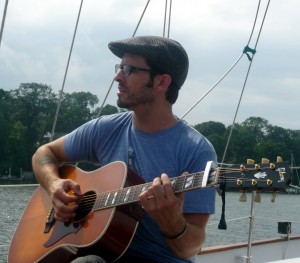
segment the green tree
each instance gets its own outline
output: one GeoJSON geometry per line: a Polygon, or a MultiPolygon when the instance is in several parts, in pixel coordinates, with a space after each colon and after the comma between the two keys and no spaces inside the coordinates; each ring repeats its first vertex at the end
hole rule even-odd
{"type": "Polygon", "coordinates": [[[118,108],[115,106],[113,106],[109,104],[108,104],[104,106],[101,112],[100,116],[107,115],[115,114],[119,112],[118,108]]]}
{"type": "Polygon", "coordinates": [[[225,125],[219,122],[209,121],[210,122],[206,122],[199,124],[195,125],[194,128],[207,138],[212,144],[214,147],[218,157],[219,157],[219,161],[221,161],[220,159],[223,154],[225,146],[225,140],[224,135],[226,131],[226,129],[225,125]]]}
{"type": "Polygon", "coordinates": [[[0,121],[1,125],[0,134],[0,165],[4,166],[8,166],[9,164],[9,147],[8,138],[11,127],[11,121],[13,113],[13,103],[12,98],[9,92],[5,91],[2,89],[0,89],[0,121]]]}
{"type": "Polygon", "coordinates": [[[225,125],[219,122],[210,121],[195,125],[194,128],[198,131],[205,136],[210,136],[208,135],[216,134],[222,136],[224,136],[226,129],[225,125]]]}
{"type": "MultiPolygon", "coordinates": [[[[24,141],[23,145],[19,145],[20,147],[24,147],[26,154],[23,159],[23,164],[21,168],[27,169],[31,169],[31,157],[40,141],[49,122],[50,116],[52,116],[54,111],[54,101],[56,97],[51,88],[51,87],[43,84],[31,83],[22,83],[18,89],[10,91],[10,94],[12,98],[13,105],[11,124],[14,129],[18,129],[18,133],[23,132],[23,135],[17,135],[21,138],[22,137],[24,141]]],[[[14,146],[11,146],[11,150],[13,150],[14,146]]],[[[12,130],[11,134],[15,134],[12,130]]],[[[15,162],[10,165],[15,165],[15,162]]],[[[10,154],[16,154],[15,152],[10,154]]]]}
{"type": "Polygon", "coordinates": [[[293,155],[293,159],[294,158],[297,165],[300,166],[300,130],[294,130],[296,131],[291,131],[292,135],[292,141],[290,147],[289,145],[289,149],[291,150],[291,155],[293,155]]]}
{"type": "MultiPolygon", "coordinates": [[[[66,93],[63,96],[57,121],[56,126],[55,132],[64,134],[69,132],[75,129],[84,123],[92,119],[93,117],[93,109],[98,102],[97,96],[92,94],[89,92],[74,92],[70,94],[66,93]]],[[[53,122],[54,122],[54,117],[52,118],[53,122]]]]}
{"type": "Polygon", "coordinates": [[[224,135],[224,140],[226,140],[226,145],[228,140],[229,140],[229,142],[227,150],[224,161],[228,163],[245,163],[246,158],[251,158],[249,155],[249,150],[246,150],[246,147],[248,147],[249,135],[250,135],[247,131],[247,129],[244,129],[242,125],[237,123],[236,123],[233,130],[231,136],[230,134],[232,127],[233,126],[228,126],[224,135]]]}
{"type": "Polygon", "coordinates": [[[21,168],[29,169],[30,167],[28,163],[27,164],[28,156],[27,150],[30,148],[26,140],[26,137],[27,127],[23,125],[21,121],[16,121],[12,126],[10,133],[8,137],[10,154],[9,156],[10,158],[10,162],[11,166],[18,170],[19,170],[18,167],[23,167],[21,168]]]}
{"type": "Polygon", "coordinates": [[[276,157],[279,156],[286,160],[290,158],[291,149],[292,143],[293,140],[291,131],[277,126],[268,125],[266,133],[264,140],[257,144],[256,149],[255,147],[255,152],[257,155],[264,156],[269,159],[274,160],[276,160],[276,157]]]}
{"type": "Polygon", "coordinates": [[[252,143],[257,144],[264,140],[266,134],[268,130],[268,121],[260,117],[251,117],[247,119],[241,124],[243,128],[247,129],[247,133],[248,132],[252,134],[252,143]]]}

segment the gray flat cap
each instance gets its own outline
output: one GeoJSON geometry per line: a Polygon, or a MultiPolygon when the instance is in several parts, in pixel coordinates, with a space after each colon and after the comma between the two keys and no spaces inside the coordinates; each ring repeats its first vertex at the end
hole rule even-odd
{"type": "Polygon", "coordinates": [[[166,73],[171,75],[173,84],[175,84],[176,88],[180,89],[184,82],[187,76],[189,64],[189,62],[187,54],[183,47],[177,42],[171,39],[162,37],[154,36],[139,36],[122,40],[110,42],[108,45],[109,48],[117,57],[122,58],[125,53],[143,56],[151,63],[160,73],[166,73]]]}

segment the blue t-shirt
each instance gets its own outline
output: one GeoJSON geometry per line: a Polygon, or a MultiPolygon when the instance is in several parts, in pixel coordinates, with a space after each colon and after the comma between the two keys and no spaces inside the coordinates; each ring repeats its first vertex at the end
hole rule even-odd
{"type": "MultiPolygon", "coordinates": [[[[126,163],[148,182],[152,182],[155,177],[160,177],[161,173],[166,173],[170,177],[175,177],[179,176],[184,172],[194,173],[204,171],[207,161],[216,161],[216,154],[213,147],[208,140],[193,128],[188,125],[183,121],[179,121],[171,127],[162,131],[154,132],[145,132],[135,128],[133,124],[133,112],[126,112],[126,113],[104,116],[86,123],[71,133],[65,136],[64,141],[65,152],[70,159],[75,162],[84,160],[97,163],[102,166],[114,161],[122,161],[126,163]]],[[[184,263],[189,262],[195,262],[195,257],[188,260],[184,260],[177,257],[169,248],[161,234],[158,226],[149,216],[145,215],[139,224],[134,237],[127,251],[128,254],[148,258],[160,262],[184,263]]],[[[214,213],[215,193],[214,189],[201,189],[185,192],[184,197],[184,213],[214,213]]]]}

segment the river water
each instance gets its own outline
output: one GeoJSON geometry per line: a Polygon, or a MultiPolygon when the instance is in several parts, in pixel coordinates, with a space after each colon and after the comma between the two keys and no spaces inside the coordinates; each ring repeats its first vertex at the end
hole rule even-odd
{"type": "MultiPolygon", "coordinates": [[[[278,233],[278,222],[292,222],[292,235],[300,235],[300,209],[299,205],[300,195],[290,194],[278,194],[274,204],[271,201],[271,194],[261,194],[261,203],[254,203],[254,225],[252,233],[252,240],[258,240],[279,237],[283,235],[278,233]]],[[[207,235],[204,247],[230,244],[238,242],[247,242],[249,230],[249,218],[251,207],[251,194],[249,193],[247,198],[248,202],[239,202],[240,193],[226,193],[226,213],[227,230],[219,230],[218,225],[221,213],[221,198],[217,195],[216,204],[216,213],[210,217],[209,223],[207,229],[207,235]]],[[[5,263],[7,258],[8,248],[10,241],[24,209],[33,192],[36,187],[32,186],[24,187],[10,187],[0,188],[0,263],[5,263]]]]}

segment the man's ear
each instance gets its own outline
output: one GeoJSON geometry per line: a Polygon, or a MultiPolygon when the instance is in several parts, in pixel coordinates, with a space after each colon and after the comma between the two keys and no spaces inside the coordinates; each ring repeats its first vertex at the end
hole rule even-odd
{"type": "Polygon", "coordinates": [[[157,75],[154,80],[154,85],[157,89],[157,91],[163,92],[166,93],[171,83],[171,76],[168,74],[160,74],[162,75],[157,75]]]}

